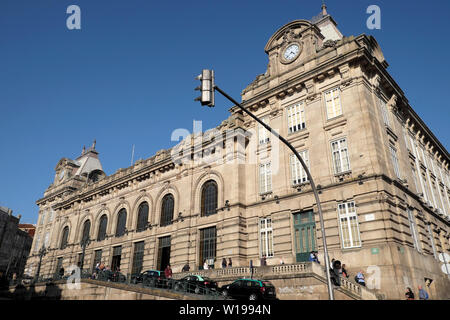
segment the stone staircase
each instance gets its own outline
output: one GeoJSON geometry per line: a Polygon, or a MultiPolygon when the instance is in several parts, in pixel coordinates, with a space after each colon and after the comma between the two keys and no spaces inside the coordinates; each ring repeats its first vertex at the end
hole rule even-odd
{"type": "MultiPolygon", "coordinates": [[[[230,268],[202,270],[190,272],[178,273],[173,274],[174,279],[178,279],[191,274],[203,275],[212,279],[218,282],[220,286],[231,282],[239,278],[251,278],[268,280],[273,283],[277,290],[277,296],[281,299],[328,299],[327,283],[325,271],[324,267],[316,263],[309,262],[304,263],[288,264],[260,267],[253,267],[253,275],[250,267],[234,267],[230,268]]],[[[333,286],[335,294],[335,299],[366,300],[378,300],[382,297],[373,291],[350,280],[342,278],[340,287],[333,286]]]]}

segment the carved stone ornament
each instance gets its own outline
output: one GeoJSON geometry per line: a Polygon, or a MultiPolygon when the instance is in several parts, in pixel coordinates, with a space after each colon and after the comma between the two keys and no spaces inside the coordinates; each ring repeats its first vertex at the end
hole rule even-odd
{"type": "Polygon", "coordinates": [[[336,47],[337,41],[329,39],[330,40],[326,40],[323,44],[323,48],[334,47],[332,48],[336,47]]]}
{"type": "Polygon", "coordinates": [[[283,36],[283,40],[281,46],[283,46],[291,42],[296,42],[301,38],[301,34],[295,34],[295,33],[291,28],[290,30],[286,30],[283,36]]]}
{"type": "Polygon", "coordinates": [[[387,105],[387,107],[392,111],[396,111],[397,109],[397,101],[398,99],[396,95],[394,93],[388,102],[387,105]]]}

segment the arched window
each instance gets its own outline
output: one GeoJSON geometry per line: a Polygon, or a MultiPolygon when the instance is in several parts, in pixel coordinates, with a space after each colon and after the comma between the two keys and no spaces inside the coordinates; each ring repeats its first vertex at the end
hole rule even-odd
{"type": "Polygon", "coordinates": [[[106,232],[108,219],[106,214],[103,214],[100,219],[99,227],[98,231],[98,235],[97,240],[100,241],[104,240],[106,237],[106,232]]]}
{"type": "Polygon", "coordinates": [[[61,244],[60,249],[65,249],[67,247],[68,241],[69,231],[69,227],[67,226],[63,229],[62,233],[61,244]]]}
{"type": "Polygon", "coordinates": [[[208,216],[216,213],[218,198],[218,188],[216,182],[213,180],[209,180],[204,184],[202,188],[201,199],[201,216],[208,216]]]}
{"type": "Polygon", "coordinates": [[[172,224],[173,215],[174,209],[174,198],[172,194],[167,194],[162,200],[161,217],[160,226],[164,226],[172,224]]]}
{"type": "Polygon", "coordinates": [[[145,230],[148,222],[148,219],[149,207],[147,202],[144,202],[139,205],[138,213],[137,228],[137,232],[145,230]]]}
{"type": "Polygon", "coordinates": [[[81,241],[88,239],[90,235],[90,230],[91,224],[90,220],[87,220],[84,222],[82,234],[81,241]]]}
{"type": "Polygon", "coordinates": [[[117,221],[116,236],[119,237],[124,235],[125,233],[126,225],[127,213],[125,208],[123,208],[119,211],[117,221]]]}

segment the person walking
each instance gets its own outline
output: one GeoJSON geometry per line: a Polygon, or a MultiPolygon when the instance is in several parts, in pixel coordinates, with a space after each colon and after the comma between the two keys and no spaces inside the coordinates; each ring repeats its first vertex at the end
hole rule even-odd
{"type": "Polygon", "coordinates": [[[419,285],[418,287],[419,291],[419,299],[422,300],[427,300],[429,299],[429,295],[428,294],[422,287],[422,286],[419,285]]]}
{"type": "Polygon", "coordinates": [[[414,295],[414,294],[409,286],[408,288],[407,286],[407,290],[405,294],[406,300],[415,300],[414,295]]]}
{"type": "Polygon", "coordinates": [[[349,278],[349,275],[345,267],[347,266],[344,264],[342,264],[342,276],[347,277],[345,278],[349,278]]]}
{"type": "Polygon", "coordinates": [[[226,268],[227,267],[227,263],[226,258],[223,258],[222,261],[222,268],[226,268]]]}
{"type": "Polygon", "coordinates": [[[168,279],[172,278],[172,270],[170,264],[168,264],[164,272],[166,279],[168,279]]]}

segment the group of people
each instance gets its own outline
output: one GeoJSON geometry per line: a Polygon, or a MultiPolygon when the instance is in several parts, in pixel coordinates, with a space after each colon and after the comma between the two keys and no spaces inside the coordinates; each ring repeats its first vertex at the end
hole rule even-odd
{"type": "MultiPolygon", "coordinates": [[[[330,271],[331,279],[334,285],[340,286],[340,280],[342,277],[347,278],[350,276],[346,268],[346,265],[341,263],[340,261],[333,258],[331,261],[331,266],[330,271]]],[[[355,276],[354,278],[355,282],[363,286],[366,286],[364,273],[361,269],[355,276]]]]}
{"type": "MultiPolygon", "coordinates": [[[[223,257],[222,262],[222,268],[232,267],[232,259],[230,258],[228,258],[228,263],[225,257],[224,259],[223,257]]],[[[206,261],[205,259],[205,264],[207,265],[206,261]]]]}
{"type": "MultiPolygon", "coordinates": [[[[419,285],[418,287],[419,291],[419,299],[422,300],[427,300],[429,299],[429,295],[428,294],[423,288],[423,287],[419,285]]],[[[410,287],[408,287],[406,292],[405,294],[406,300],[415,300],[415,296],[410,287]]]]}

